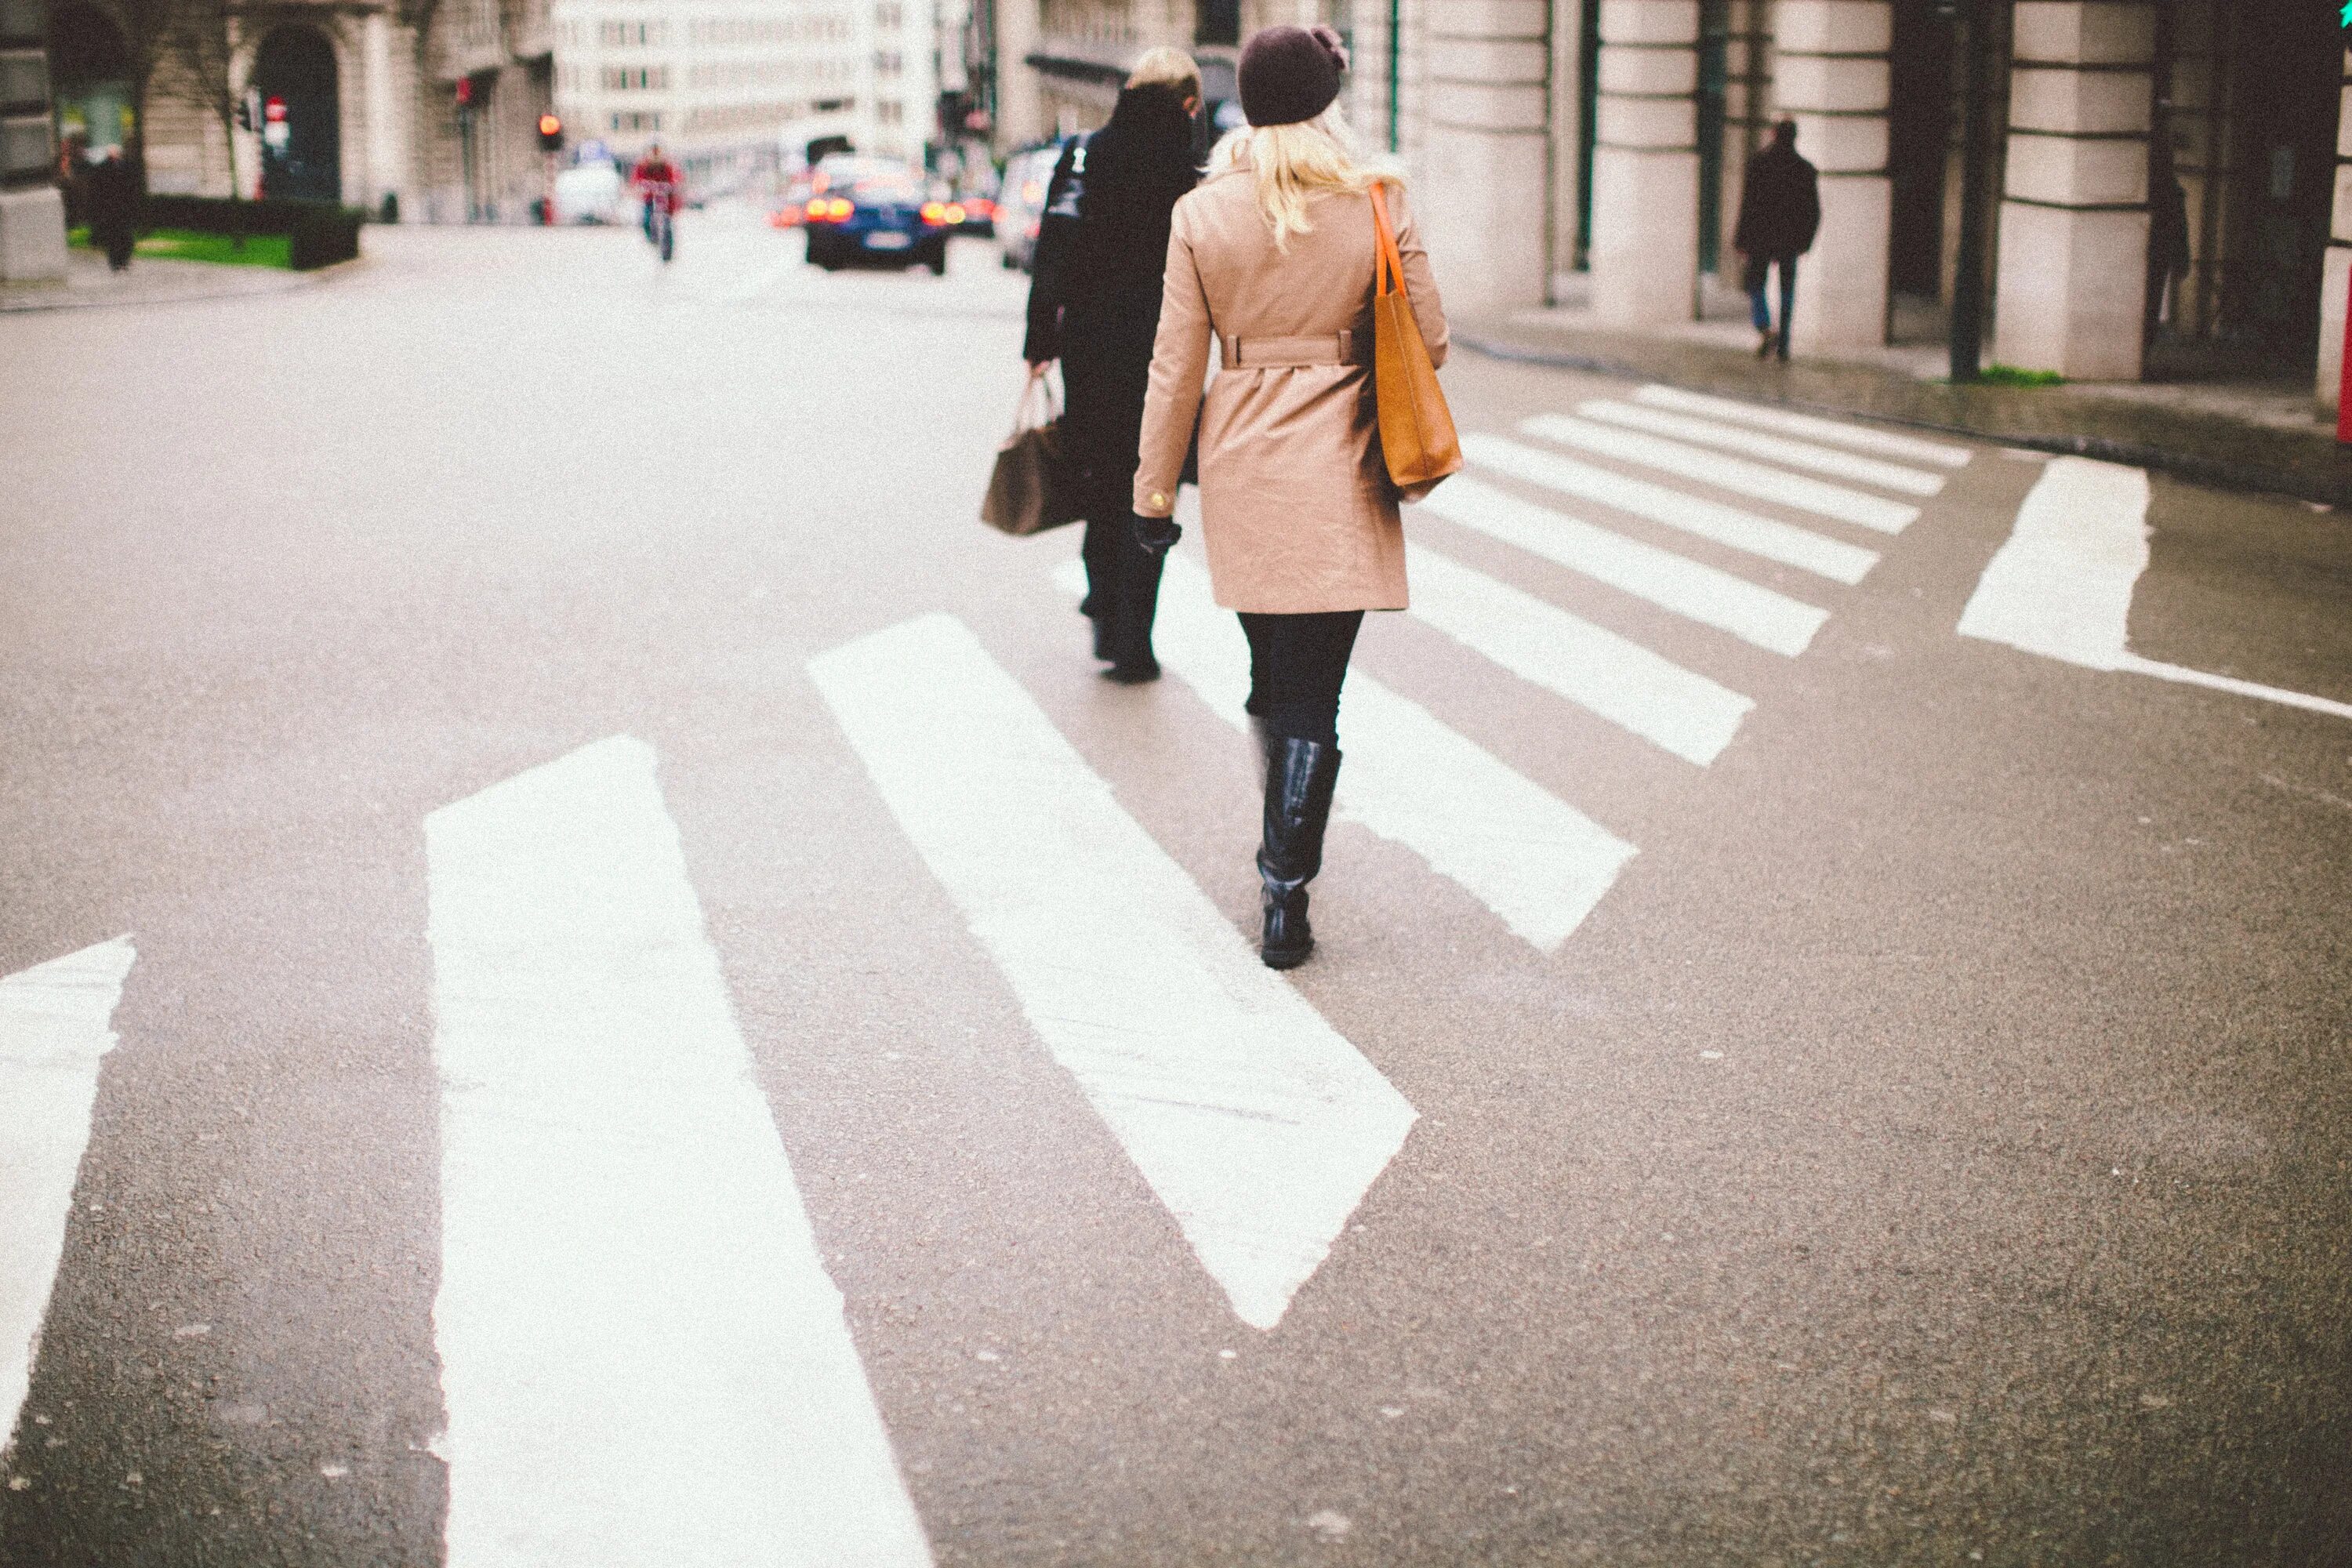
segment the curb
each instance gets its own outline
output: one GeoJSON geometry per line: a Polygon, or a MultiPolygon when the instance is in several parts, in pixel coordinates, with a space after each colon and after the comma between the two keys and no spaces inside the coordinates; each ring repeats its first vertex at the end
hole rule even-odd
{"type": "MultiPolygon", "coordinates": [[[[2300,500],[2352,509],[2352,479],[2340,479],[2212,458],[2153,445],[2100,437],[2017,434],[1785,397],[1762,395],[1746,388],[1709,389],[1720,395],[1809,413],[1872,422],[2063,456],[2074,456],[2158,471],[2211,488],[2276,494],[2300,500]]],[[[1454,341],[1488,358],[1643,382],[1662,380],[1657,374],[1604,356],[1528,348],[1471,332],[1455,331],[1454,341]]]]}
{"type": "Polygon", "coordinates": [[[79,295],[68,285],[46,286],[15,300],[0,295],[0,316],[143,306],[157,307],[227,300],[271,298],[317,286],[366,258],[362,258],[302,272],[249,268],[246,270],[268,273],[273,280],[268,287],[205,288],[185,292],[110,295],[96,299],[79,295]]]}

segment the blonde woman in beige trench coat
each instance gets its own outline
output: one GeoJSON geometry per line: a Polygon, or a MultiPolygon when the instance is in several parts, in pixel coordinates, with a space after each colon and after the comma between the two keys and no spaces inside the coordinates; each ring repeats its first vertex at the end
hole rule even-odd
{"type": "MultiPolygon", "coordinates": [[[[1331,29],[1279,26],[1255,35],[1241,58],[1240,96],[1250,124],[1218,145],[1204,183],[1175,206],[1133,499],[1139,541],[1163,552],[1177,539],[1171,507],[1198,415],[1202,527],[1216,603],[1238,613],[1253,655],[1250,712],[1265,754],[1265,800],[1258,864],[1264,889],[1262,960],[1277,970],[1303,963],[1313,949],[1305,888],[1318,871],[1339,759],[1336,724],[1340,688],[1363,612],[1408,606],[1400,502],[1379,448],[1370,365],[1376,232],[1369,192],[1375,175],[1357,163],[1337,101],[1346,55],[1331,29]],[[1215,382],[1202,392],[1213,335],[1221,359],[1215,382]]],[[[1426,256],[1394,176],[1381,174],[1419,329],[1436,363],[1445,359],[1447,329],[1426,256]]]]}

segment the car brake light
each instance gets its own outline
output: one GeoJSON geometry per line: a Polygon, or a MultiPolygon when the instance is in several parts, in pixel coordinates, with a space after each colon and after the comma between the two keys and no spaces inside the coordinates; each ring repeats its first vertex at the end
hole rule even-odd
{"type": "Polygon", "coordinates": [[[948,215],[950,209],[940,202],[926,202],[919,210],[921,219],[926,225],[937,226],[950,221],[948,215]]]}
{"type": "Polygon", "coordinates": [[[968,216],[967,210],[961,204],[950,204],[945,209],[944,214],[945,221],[950,224],[962,224],[968,216]]]}

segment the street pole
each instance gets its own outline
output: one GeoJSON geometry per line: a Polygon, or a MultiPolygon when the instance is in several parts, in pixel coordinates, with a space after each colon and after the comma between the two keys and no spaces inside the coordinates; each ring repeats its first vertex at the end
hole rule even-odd
{"type": "Polygon", "coordinates": [[[1987,205],[1990,186],[1990,0],[1958,0],[1964,31],[1963,174],[1960,223],[1949,331],[1949,379],[1958,384],[1976,382],[1981,368],[1986,298],[1987,205]]]}

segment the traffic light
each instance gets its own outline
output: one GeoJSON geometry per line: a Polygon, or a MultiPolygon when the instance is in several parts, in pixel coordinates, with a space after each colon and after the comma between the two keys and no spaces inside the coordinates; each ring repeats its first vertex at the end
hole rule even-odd
{"type": "Polygon", "coordinates": [[[542,152],[554,153],[562,151],[564,142],[562,124],[559,117],[551,111],[541,115],[537,122],[539,143],[542,152]]]}

